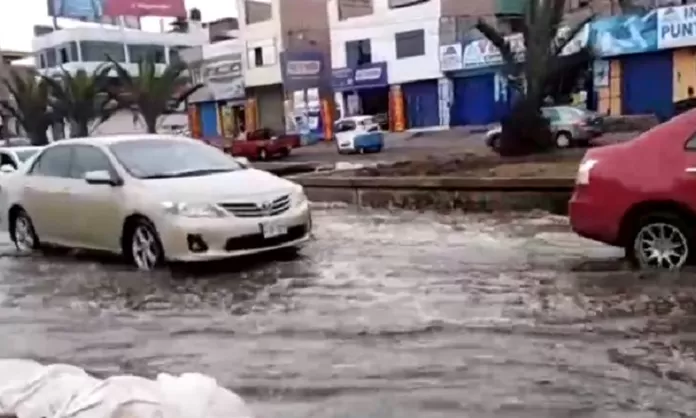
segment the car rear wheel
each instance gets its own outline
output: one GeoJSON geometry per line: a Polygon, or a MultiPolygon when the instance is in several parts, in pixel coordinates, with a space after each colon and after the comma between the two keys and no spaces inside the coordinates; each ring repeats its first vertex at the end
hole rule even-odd
{"type": "Polygon", "coordinates": [[[31,219],[25,211],[20,209],[18,213],[14,216],[11,228],[13,240],[17,249],[22,252],[30,252],[40,248],[39,240],[31,219]]]}
{"type": "Polygon", "coordinates": [[[155,228],[149,221],[143,219],[139,221],[133,226],[128,249],[131,252],[128,254],[131,261],[139,270],[150,271],[155,269],[164,262],[164,253],[162,244],[155,228]]]}
{"type": "Polygon", "coordinates": [[[557,134],[556,139],[556,146],[559,148],[566,148],[570,147],[572,143],[572,139],[571,135],[565,132],[561,132],[557,134]]]}
{"type": "Polygon", "coordinates": [[[494,135],[493,135],[490,140],[490,144],[491,148],[495,151],[498,151],[500,148],[500,135],[498,134],[494,135]]]}
{"type": "Polygon", "coordinates": [[[626,244],[626,255],[637,267],[650,269],[671,270],[677,270],[683,267],[693,259],[691,249],[694,242],[693,234],[681,217],[670,213],[658,213],[642,217],[636,224],[631,239],[626,244]]]}

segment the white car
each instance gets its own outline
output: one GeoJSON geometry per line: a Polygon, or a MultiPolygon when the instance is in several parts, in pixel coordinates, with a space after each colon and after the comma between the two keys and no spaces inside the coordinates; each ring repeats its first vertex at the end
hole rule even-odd
{"type": "Polygon", "coordinates": [[[352,153],[381,152],[384,146],[384,135],[374,117],[370,116],[350,116],[337,121],[334,126],[337,147],[338,153],[352,153]]]}
{"type": "Polygon", "coordinates": [[[63,140],[47,146],[27,164],[21,166],[3,190],[2,221],[19,250],[30,251],[44,244],[121,253],[141,270],[151,270],[166,261],[201,261],[227,258],[283,248],[297,248],[309,240],[312,225],[309,204],[301,186],[266,172],[247,167],[215,148],[193,139],[179,136],[153,135],[120,135],[108,137],[63,140]]]}
{"type": "Polygon", "coordinates": [[[36,153],[44,147],[32,146],[17,146],[13,147],[4,147],[0,148],[0,173],[8,173],[13,172],[18,169],[20,165],[36,154],[36,153]]]}

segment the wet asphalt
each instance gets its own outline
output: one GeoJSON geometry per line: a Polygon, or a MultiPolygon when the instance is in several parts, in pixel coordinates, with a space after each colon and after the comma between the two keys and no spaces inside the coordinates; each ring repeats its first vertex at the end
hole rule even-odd
{"type": "Polygon", "coordinates": [[[153,377],[158,371],[209,373],[250,401],[260,418],[338,417],[462,418],[469,417],[687,417],[696,412],[696,362],[692,361],[696,338],[696,274],[654,275],[629,271],[620,263],[620,251],[574,237],[564,218],[533,214],[521,216],[460,215],[450,216],[328,208],[315,211],[316,238],[296,257],[276,253],[276,262],[261,257],[141,274],[116,260],[93,255],[53,254],[18,258],[5,238],[0,243],[0,356],[77,364],[100,376],[126,372],[153,377]]]}

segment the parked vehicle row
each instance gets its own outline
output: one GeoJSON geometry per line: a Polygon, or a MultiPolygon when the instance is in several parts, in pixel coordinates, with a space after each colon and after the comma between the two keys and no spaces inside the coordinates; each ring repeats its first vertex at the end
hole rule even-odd
{"type": "Polygon", "coordinates": [[[202,142],[179,136],[151,135],[121,135],[113,137],[73,139],[56,142],[40,150],[13,173],[8,174],[3,185],[0,221],[20,251],[32,251],[46,245],[90,249],[122,254],[140,269],[150,270],[167,261],[199,261],[225,258],[284,248],[297,248],[309,239],[312,225],[308,201],[301,186],[266,172],[247,167],[219,150],[202,142]]]}

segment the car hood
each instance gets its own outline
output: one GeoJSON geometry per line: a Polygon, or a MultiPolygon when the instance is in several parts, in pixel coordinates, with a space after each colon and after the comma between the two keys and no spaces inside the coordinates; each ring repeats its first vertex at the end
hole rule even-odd
{"type": "Polygon", "coordinates": [[[282,193],[290,193],[299,187],[295,184],[265,171],[254,169],[245,169],[231,172],[199,176],[164,179],[141,180],[147,194],[164,200],[192,202],[213,202],[253,197],[273,196],[282,193]]]}

